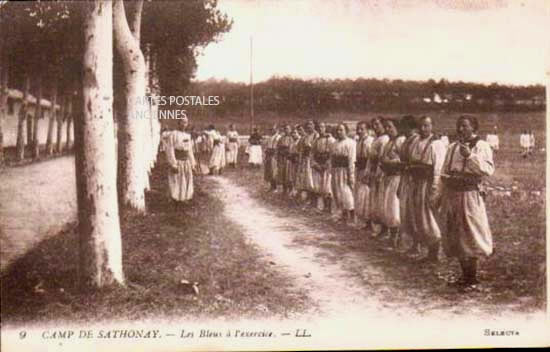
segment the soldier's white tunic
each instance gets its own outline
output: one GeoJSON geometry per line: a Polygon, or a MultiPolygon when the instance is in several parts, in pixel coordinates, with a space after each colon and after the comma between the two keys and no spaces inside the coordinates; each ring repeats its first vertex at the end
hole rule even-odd
{"type": "MultiPolygon", "coordinates": [[[[446,218],[447,229],[442,234],[444,249],[448,255],[463,258],[481,255],[490,255],[493,251],[493,240],[488,220],[484,201],[479,189],[474,182],[466,181],[464,187],[458,187],[447,178],[443,178],[442,211],[446,218]]],[[[471,155],[465,159],[460,153],[459,142],[451,143],[448,149],[442,171],[445,174],[455,173],[468,176],[470,180],[476,177],[491,176],[494,172],[493,156],[492,150],[488,143],[476,137],[471,144],[471,155]]]]}
{"type": "Polygon", "coordinates": [[[330,158],[331,148],[336,139],[327,133],[316,139],[313,146],[312,173],[314,186],[317,193],[325,197],[332,196],[332,186],[330,166],[330,158]]]}
{"type": "Polygon", "coordinates": [[[420,138],[412,149],[409,162],[419,165],[422,170],[413,173],[412,199],[412,207],[410,210],[413,216],[412,230],[419,241],[429,246],[438,241],[441,237],[440,227],[437,220],[437,208],[438,204],[434,204],[436,209],[432,208],[431,201],[440,199],[441,191],[441,171],[446,153],[446,148],[443,142],[436,140],[431,136],[426,138],[420,138]]]}
{"type": "MultiPolygon", "coordinates": [[[[413,222],[412,218],[414,217],[413,204],[413,179],[411,173],[405,169],[401,176],[398,192],[400,211],[401,224],[400,231],[402,234],[406,234],[410,236],[415,236],[413,228],[413,222]]],[[[420,137],[418,134],[414,134],[407,138],[401,148],[400,158],[402,162],[409,163],[412,149],[420,137]]]]}
{"type": "Polygon", "coordinates": [[[298,172],[297,187],[298,189],[311,192],[315,192],[315,186],[313,178],[312,161],[312,152],[313,145],[318,136],[318,132],[313,132],[302,137],[299,144],[300,159],[298,172]]]}
{"type": "Polygon", "coordinates": [[[299,139],[292,139],[289,148],[289,154],[287,160],[286,172],[287,174],[286,179],[288,183],[288,186],[295,188],[296,186],[296,179],[298,168],[299,157],[298,148],[299,139]]]}
{"type": "Polygon", "coordinates": [[[277,176],[277,183],[284,186],[288,186],[289,182],[288,175],[289,177],[288,168],[289,165],[288,160],[289,148],[293,141],[292,135],[283,134],[278,141],[277,146],[277,167],[278,171],[277,176]]]}
{"type": "Polygon", "coordinates": [[[382,151],[384,147],[389,141],[389,136],[385,134],[375,138],[371,146],[369,158],[367,164],[369,175],[371,179],[370,190],[370,214],[369,218],[376,222],[381,222],[383,218],[384,206],[383,177],[383,173],[379,166],[379,163],[382,151]]]}
{"type": "Polygon", "coordinates": [[[492,150],[499,150],[499,138],[497,134],[488,134],[486,139],[488,144],[494,149],[492,150]]]}
{"type": "Polygon", "coordinates": [[[277,160],[276,149],[278,142],[281,137],[281,134],[277,133],[267,138],[266,145],[266,150],[264,174],[264,180],[269,183],[271,182],[275,182],[277,178],[277,160]]]}
{"type": "Polygon", "coordinates": [[[193,196],[194,189],[193,182],[193,169],[195,166],[195,162],[192,139],[190,134],[180,131],[171,131],[162,133],[162,140],[167,160],[172,168],[177,168],[177,171],[174,169],[169,170],[168,178],[169,190],[171,198],[180,201],[190,200],[193,196]]]}
{"type": "Polygon", "coordinates": [[[369,201],[370,199],[370,188],[367,182],[368,170],[367,166],[371,147],[374,139],[372,136],[366,135],[358,140],[356,148],[356,176],[355,199],[355,211],[357,216],[369,219],[370,213],[369,201]]]}
{"type": "Polygon", "coordinates": [[[334,197],[338,206],[344,210],[354,210],[354,203],[353,190],[349,183],[355,183],[356,142],[352,139],[347,137],[342,140],[336,140],[332,145],[331,160],[332,178],[334,197]]]}
{"type": "Polygon", "coordinates": [[[209,163],[209,168],[218,171],[225,166],[225,154],[224,145],[222,140],[222,136],[214,130],[204,132],[207,134],[209,148],[211,152],[209,163]]]}
{"type": "MultiPolygon", "coordinates": [[[[384,172],[383,181],[383,212],[382,223],[388,227],[400,227],[400,214],[399,199],[397,196],[397,192],[400,182],[400,172],[384,172]]],[[[384,147],[382,151],[381,158],[381,163],[392,162],[400,162],[400,158],[399,154],[402,146],[406,138],[405,136],[399,136],[394,139],[390,140],[384,147]]]]}
{"type": "Polygon", "coordinates": [[[262,138],[259,134],[255,133],[253,133],[249,139],[249,144],[248,149],[249,159],[248,163],[256,165],[261,165],[263,160],[262,159],[262,145],[261,147],[262,138]]]}
{"type": "Polygon", "coordinates": [[[226,161],[228,164],[232,164],[232,163],[236,164],[238,160],[239,139],[239,135],[237,131],[228,131],[226,136],[227,142],[226,147],[227,145],[226,156],[226,161]]]}
{"type": "Polygon", "coordinates": [[[530,150],[531,142],[530,135],[526,133],[520,135],[520,145],[524,154],[528,152],[530,150]]]}
{"type": "Polygon", "coordinates": [[[448,136],[444,135],[440,137],[440,140],[445,147],[446,148],[448,147],[450,143],[449,140],[448,136]]]}

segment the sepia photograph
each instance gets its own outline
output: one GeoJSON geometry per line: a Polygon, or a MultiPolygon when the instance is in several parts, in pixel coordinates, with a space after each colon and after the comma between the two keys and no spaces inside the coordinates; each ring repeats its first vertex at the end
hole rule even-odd
{"type": "Polygon", "coordinates": [[[0,349],[4,351],[194,351],[379,350],[520,347],[550,347],[550,330],[546,199],[548,90],[550,79],[550,4],[545,0],[163,0],[0,1],[0,349]]]}

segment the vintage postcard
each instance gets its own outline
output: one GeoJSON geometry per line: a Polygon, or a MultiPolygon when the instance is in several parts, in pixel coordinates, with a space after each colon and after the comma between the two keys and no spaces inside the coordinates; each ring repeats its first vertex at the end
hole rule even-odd
{"type": "Polygon", "coordinates": [[[549,3],[541,0],[253,0],[97,1],[0,2],[0,223],[1,347],[2,351],[102,351],[345,350],[522,347],[550,347],[548,303],[548,256],[546,203],[548,86],[550,78],[549,3]]]}

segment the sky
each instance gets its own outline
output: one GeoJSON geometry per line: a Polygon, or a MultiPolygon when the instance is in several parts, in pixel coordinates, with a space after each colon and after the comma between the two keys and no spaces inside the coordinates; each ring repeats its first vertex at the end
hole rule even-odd
{"type": "Polygon", "coordinates": [[[382,78],[411,80],[442,79],[486,83],[496,82],[506,84],[544,84],[550,49],[550,1],[544,0],[219,0],[219,9],[235,21],[232,30],[222,36],[219,42],[208,45],[198,59],[197,80],[226,79],[236,82],[250,82],[250,38],[253,37],[253,82],[263,81],[273,76],[290,76],[304,78],[382,78]]]}

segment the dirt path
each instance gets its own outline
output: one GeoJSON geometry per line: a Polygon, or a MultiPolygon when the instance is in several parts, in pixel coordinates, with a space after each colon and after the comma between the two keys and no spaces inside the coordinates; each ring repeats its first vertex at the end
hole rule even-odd
{"type": "MultiPolygon", "coordinates": [[[[245,189],[234,184],[226,178],[214,177],[213,179],[222,187],[217,196],[224,202],[226,216],[243,227],[245,234],[251,242],[259,246],[270,260],[294,279],[296,284],[306,289],[313,300],[320,308],[319,315],[333,318],[366,315],[373,318],[384,318],[400,316],[409,316],[413,312],[404,306],[397,311],[389,309],[383,298],[383,290],[376,292],[370,290],[345,268],[344,262],[355,259],[350,255],[345,258],[335,257],[331,251],[308,245],[304,245],[304,241],[312,240],[323,241],[318,231],[297,219],[289,217],[283,218],[263,206],[251,197],[245,189]]],[[[364,274],[374,281],[382,282],[382,273],[371,267],[366,267],[364,274]]],[[[330,237],[335,234],[323,233],[321,236],[330,237]]]]}
{"type": "Polygon", "coordinates": [[[76,189],[75,180],[74,157],[67,156],[21,167],[10,168],[0,171],[0,269],[4,270],[8,264],[31,248],[37,243],[49,235],[57,234],[67,223],[76,217],[76,189]]]}

